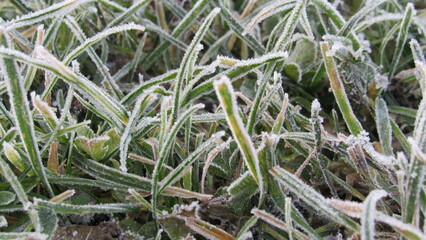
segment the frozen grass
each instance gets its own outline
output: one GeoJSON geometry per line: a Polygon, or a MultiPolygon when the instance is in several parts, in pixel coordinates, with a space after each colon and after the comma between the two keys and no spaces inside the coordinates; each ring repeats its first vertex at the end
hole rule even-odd
{"type": "Polygon", "coordinates": [[[302,0],[273,1],[261,0],[193,0],[183,1],[161,0],[110,1],[64,0],[11,0],[0,2],[0,239],[56,239],[66,226],[99,224],[99,218],[118,225],[120,239],[298,239],[346,238],[355,239],[425,239],[426,223],[425,165],[426,161],[426,64],[424,53],[426,46],[426,6],[423,1],[389,0],[352,1],[302,0]]]}

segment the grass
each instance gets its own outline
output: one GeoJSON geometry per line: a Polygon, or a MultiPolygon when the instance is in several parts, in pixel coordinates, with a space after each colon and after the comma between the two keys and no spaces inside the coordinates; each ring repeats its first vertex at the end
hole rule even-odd
{"type": "Polygon", "coordinates": [[[426,148],[426,60],[426,5],[421,1],[389,0],[353,1],[301,0],[275,1],[257,0],[190,0],[186,1],[156,0],[115,1],[103,0],[30,1],[10,0],[0,4],[0,239],[73,239],[60,234],[72,228],[83,239],[96,235],[105,223],[115,225],[116,232],[101,232],[109,237],[120,239],[320,239],[327,237],[359,239],[426,239],[426,195],[425,180],[426,148]]]}

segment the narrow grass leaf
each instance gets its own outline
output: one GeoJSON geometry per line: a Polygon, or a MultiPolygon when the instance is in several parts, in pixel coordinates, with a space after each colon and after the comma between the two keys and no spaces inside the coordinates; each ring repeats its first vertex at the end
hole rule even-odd
{"type": "Polygon", "coordinates": [[[77,205],[62,203],[57,203],[44,200],[35,198],[33,203],[37,206],[41,206],[53,209],[56,213],[65,214],[84,214],[105,213],[125,213],[136,212],[140,211],[141,207],[129,204],[109,204],[77,205]]]}
{"type": "MultiPolygon", "coordinates": [[[[152,210],[152,205],[140,194],[135,190],[134,189],[130,189],[127,191],[141,203],[139,204],[141,204],[148,209],[152,211],[153,209],[152,210]]],[[[157,211],[160,215],[161,211],[157,209],[156,211],[157,211]]]]}
{"type": "Polygon", "coordinates": [[[240,229],[235,238],[235,240],[243,240],[248,239],[251,234],[250,229],[251,228],[256,224],[259,218],[260,217],[254,216],[251,217],[251,218],[247,220],[247,221],[241,229],[240,229]]]}
{"type": "Polygon", "coordinates": [[[138,100],[136,103],[128,122],[120,139],[120,169],[125,172],[127,172],[127,160],[128,156],[127,155],[129,145],[132,137],[131,133],[136,124],[136,121],[138,121],[140,115],[140,111],[142,106],[142,101],[144,101],[146,96],[148,95],[142,95],[138,100]]]}
{"type": "Polygon", "coordinates": [[[288,223],[285,223],[272,215],[263,210],[262,210],[255,208],[251,210],[252,215],[253,214],[264,221],[273,226],[283,230],[289,233],[291,231],[297,239],[307,240],[312,239],[299,231],[295,229],[290,229],[288,225],[288,223]]]}
{"type": "Polygon", "coordinates": [[[329,44],[326,42],[321,42],[321,50],[325,65],[328,77],[329,77],[330,85],[334,95],[337,103],[345,121],[351,133],[357,136],[363,129],[360,123],[353,112],[352,108],[349,101],[342,81],[337,71],[337,67],[333,56],[330,56],[328,52],[329,50],[329,44]]]}
{"type": "Polygon", "coordinates": [[[295,6],[292,10],[285,26],[283,31],[277,41],[273,50],[274,52],[284,51],[288,44],[292,36],[297,24],[299,21],[300,17],[306,6],[307,2],[307,0],[297,0],[295,6]]]}
{"type": "MultiPolygon", "coordinates": [[[[416,158],[414,153],[412,151],[411,156],[412,156],[409,168],[409,172],[407,174],[408,178],[407,182],[406,203],[403,213],[402,211],[404,223],[411,223],[418,208],[419,196],[420,192],[424,179],[424,171],[425,165],[420,159],[416,158]]],[[[426,152],[426,97],[425,99],[426,94],[423,94],[423,98],[419,106],[416,119],[414,133],[414,139],[416,143],[419,147],[421,151],[426,152]]]]}
{"type": "MultiPolygon", "coordinates": [[[[339,29],[343,27],[346,23],[346,22],[344,18],[340,13],[332,4],[325,0],[312,0],[311,2],[319,9],[325,13],[330,19],[339,29]]],[[[358,50],[362,46],[360,41],[356,35],[352,33],[350,33],[348,37],[351,39],[354,50],[358,50]]]]}
{"type": "Polygon", "coordinates": [[[173,124],[176,119],[177,119],[179,111],[181,99],[181,92],[184,85],[187,81],[189,81],[188,77],[193,74],[192,71],[194,67],[196,57],[201,50],[202,46],[200,48],[200,43],[217,14],[220,12],[220,8],[215,8],[206,18],[200,28],[196,33],[189,47],[184,56],[178,73],[177,78],[175,85],[173,97],[173,105],[171,117],[170,124],[173,124]]]}
{"type": "Polygon", "coordinates": [[[257,25],[265,19],[277,14],[291,10],[295,5],[296,0],[288,0],[286,1],[275,1],[268,3],[267,3],[263,6],[261,11],[253,17],[251,19],[249,23],[247,24],[242,33],[243,35],[247,34],[252,31],[255,27],[257,25]]]}
{"type": "Polygon", "coordinates": [[[420,75],[419,82],[423,93],[425,91],[426,87],[426,66],[423,64],[426,64],[426,62],[422,49],[419,44],[417,40],[413,39],[410,41],[410,45],[414,60],[420,73],[420,75]],[[424,77],[421,76],[424,75],[424,77]]]}
{"type": "Polygon", "coordinates": [[[208,239],[213,240],[234,240],[235,238],[231,235],[227,233],[223,230],[211,224],[200,219],[192,218],[185,218],[185,224],[192,230],[208,239]]]}
{"type": "Polygon", "coordinates": [[[363,204],[363,207],[361,219],[361,238],[363,239],[370,240],[374,240],[375,238],[374,233],[375,235],[375,226],[376,206],[377,202],[381,198],[386,196],[388,194],[383,190],[375,190],[371,192],[370,192],[363,204]]]}
{"type": "Polygon", "coordinates": [[[392,145],[392,132],[391,125],[390,123],[388,110],[385,102],[383,99],[379,98],[376,102],[375,109],[376,107],[376,123],[378,130],[379,138],[383,148],[385,154],[389,156],[393,156],[392,145]]]}
{"type": "Polygon", "coordinates": [[[107,28],[110,28],[116,26],[120,24],[124,21],[129,18],[135,13],[139,10],[147,5],[152,0],[137,0],[139,1],[135,1],[129,8],[124,11],[118,16],[115,17],[114,20],[108,23],[107,28]]]}
{"type": "Polygon", "coordinates": [[[10,30],[19,28],[35,24],[44,20],[66,14],[82,4],[90,2],[93,0],[67,0],[62,2],[54,4],[47,8],[21,16],[8,22],[5,22],[3,25],[6,29],[10,30]]]}
{"type": "Polygon", "coordinates": [[[6,179],[9,183],[15,192],[19,200],[22,204],[23,206],[23,210],[28,210],[31,204],[26,193],[18,179],[4,159],[0,157],[0,164],[1,170],[0,170],[2,174],[6,179]]]}
{"type": "Polygon", "coordinates": [[[233,15],[223,3],[219,0],[214,0],[214,3],[221,8],[221,17],[227,22],[229,26],[240,38],[246,42],[248,46],[253,49],[253,51],[260,55],[264,54],[265,53],[265,49],[263,45],[256,39],[250,35],[246,34],[243,34],[244,30],[244,28],[240,25],[239,20],[234,17],[233,15]]]}
{"type": "Polygon", "coordinates": [[[396,42],[395,50],[394,53],[391,64],[389,69],[388,74],[389,79],[392,79],[396,70],[397,66],[399,63],[403,49],[407,39],[407,36],[410,25],[414,12],[414,7],[413,3],[408,3],[405,10],[404,17],[401,23],[400,28],[396,42]]]}
{"type": "Polygon", "coordinates": [[[299,179],[292,174],[278,166],[269,170],[273,177],[283,184],[291,191],[297,194],[302,200],[322,214],[327,217],[331,220],[335,221],[357,232],[360,232],[360,227],[356,222],[344,215],[343,215],[335,210],[329,205],[324,197],[309,186],[304,183],[299,179]]]}
{"type": "Polygon", "coordinates": [[[195,151],[193,152],[175,168],[172,172],[168,174],[166,178],[162,180],[161,185],[160,183],[161,186],[158,191],[159,195],[167,186],[173,185],[172,184],[179,180],[182,175],[199,157],[203,152],[207,151],[213,147],[218,140],[219,138],[223,137],[225,133],[223,131],[221,132],[215,133],[211,138],[206,141],[201,145],[197,147],[195,151]]]}
{"type": "MultiPolygon", "coordinates": [[[[184,32],[187,28],[191,26],[195,21],[196,23],[196,18],[199,17],[204,10],[208,4],[208,0],[198,0],[194,5],[186,14],[183,14],[184,17],[174,29],[171,35],[175,38],[179,38],[184,32]]],[[[145,58],[144,65],[145,68],[149,68],[152,64],[154,61],[156,57],[161,56],[166,49],[170,46],[170,42],[164,42],[145,58]]],[[[164,2],[168,4],[168,1],[164,2]]]]}
{"type": "MultiPolygon", "coordinates": [[[[225,112],[228,124],[243,156],[245,161],[245,163],[254,179],[258,184],[262,183],[261,176],[259,161],[257,155],[254,145],[249,136],[238,113],[237,104],[234,91],[232,86],[228,77],[223,77],[214,83],[216,93],[225,112]]],[[[260,186],[261,191],[263,191],[263,186],[261,184],[260,186]]]]}
{"type": "MultiPolygon", "coordinates": [[[[168,158],[170,150],[174,144],[175,138],[179,130],[191,115],[198,110],[205,106],[202,104],[198,104],[193,106],[189,109],[181,114],[180,118],[174,123],[167,135],[165,135],[164,141],[161,145],[161,149],[159,154],[159,158],[154,168],[152,175],[152,184],[151,191],[153,196],[151,200],[153,209],[157,209],[158,185],[160,171],[164,162],[168,158]]],[[[156,218],[156,214],[154,210],[153,217],[156,218]]]]}
{"type": "Polygon", "coordinates": [[[376,8],[383,3],[387,1],[388,0],[374,0],[370,1],[361,9],[347,21],[343,27],[339,30],[338,35],[343,36],[347,36],[352,30],[357,23],[368,14],[376,8]]]}
{"type": "MultiPolygon", "coordinates": [[[[0,55],[0,65],[2,69],[4,78],[7,84],[7,88],[13,114],[17,127],[18,127],[20,136],[30,160],[33,168],[36,174],[50,195],[53,196],[53,192],[47,179],[43,164],[38,147],[34,130],[34,124],[29,107],[29,103],[28,102],[19,70],[16,61],[13,59],[4,57],[0,55]]],[[[8,32],[4,31],[4,29],[0,28],[0,44],[2,48],[7,47],[12,47],[11,42],[8,36],[8,32]]]]}

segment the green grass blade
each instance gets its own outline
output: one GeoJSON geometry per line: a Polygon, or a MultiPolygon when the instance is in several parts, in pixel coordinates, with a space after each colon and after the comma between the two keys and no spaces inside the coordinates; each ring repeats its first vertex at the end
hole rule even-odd
{"type": "Polygon", "coordinates": [[[139,10],[147,5],[152,0],[139,0],[134,3],[127,9],[120,14],[120,15],[115,17],[114,20],[109,23],[108,22],[107,28],[110,28],[116,26],[120,24],[124,21],[129,18],[135,13],[139,10]]]}
{"type": "Polygon", "coordinates": [[[389,79],[392,79],[396,70],[397,66],[400,62],[399,60],[400,60],[405,43],[406,43],[408,32],[410,25],[414,12],[414,6],[412,3],[408,3],[405,10],[404,17],[402,21],[398,35],[396,42],[396,45],[394,53],[388,74],[389,79]]]}
{"type": "Polygon", "coordinates": [[[7,29],[10,30],[19,28],[35,24],[47,19],[60,15],[64,15],[71,11],[77,7],[84,3],[90,2],[92,0],[68,0],[52,5],[48,8],[27,14],[20,17],[12,20],[1,25],[7,29]]]}
{"type": "Polygon", "coordinates": [[[254,226],[257,222],[259,218],[260,217],[254,216],[252,216],[244,225],[239,231],[236,236],[235,239],[236,240],[242,240],[246,239],[251,235],[249,229],[254,226]]]}
{"type": "Polygon", "coordinates": [[[194,58],[196,58],[198,54],[202,47],[200,43],[217,14],[218,14],[220,10],[219,8],[215,8],[206,18],[195,35],[183,58],[177,77],[177,81],[176,81],[174,90],[173,99],[173,105],[170,124],[174,124],[175,120],[177,119],[180,106],[181,94],[182,88],[185,83],[189,80],[188,76],[192,75],[192,73],[188,72],[193,70],[193,64],[191,67],[191,63],[195,63],[194,58]]]}
{"type": "MultiPolygon", "coordinates": [[[[262,183],[262,178],[260,170],[259,160],[254,145],[249,136],[238,113],[237,104],[234,93],[233,88],[228,77],[223,77],[214,83],[216,93],[224,110],[226,114],[227,121],[232,132],[233,136],[239,147],[244,158],[245,163],[254,179],[258,184],[262,183]]],[[[263,187],[261,184],[260,187],[261,191],[263,191],[263,187]]]]}
{"type": "Polygon", "coordinates": [[[376,204],[380,199],[381,198],[386,196],[388,194],[383,190],[375,190],[371,192],[370,192],[363,204],[363,207],[361,219],[361,238],[367,240],[374,240],[375,238],[374,234],[375,232],[375,224],[376,208],[376,204]]]}
{"type": "Polygon", "coordinates": [[[229,11],[227,7],[223,5],[222,1],[218,0],[214,0],[214,3],[221,9],[221,13],[220,14],[227,23],[232,30],[253,49],[253,51],[260,55],[264,54],[265,53],[265,49],[263,45],[260,44],[258,40],[251,36],[252,35],[243,34],[244,30],[244,28],[240,25],[239,20],[235,18],[231,12],[229,11]]]}
{"type": "MultiPolygon", "coordinates": [[[[336,8],[332,6],[332,4],[327,1],[323,0],[312,0],[312,3],[326,14],[330,19],[338,28],[342,28],[345,24],[346,22],[343,16],[338,12],[336,8]]],[[[356,35],[352,33],[350,33],[348,37],[351,39],[354,49],[354,50],[358,50],[361,46],[361,42],[360,41],[356,35]]]]}
{"type": "MultiPolygon", "coordinates": [[[[414,59],[415,64],[416,62],[425,64],[426,62],[422,49],[418,42],[414,39],[413,38],[410,42],[410,46],[414,59]]],[[[420,87],[421,85],[422,92],[425,91],[426,87],[426,81],[425,83],[426,77],[424,77],[419,79],[420,87]]],[[[420,69],[419,69],[421,74],[426,75],[426,67],[424,67],[424,70],[420,69]]]]}
{"type": "Polygon", "coordinates": [[[361,231],[360,230],[360,226],[354,221],[348,217],[342,214],[335,210],[329,205],[324,197],[309,186],[304,183],[299,179],[295,176],[282,168],[277,166],[269,170],[273,177],[283,184],[291,191],[298,195],[302,199],[309,205],[323,215],[328,217],[329,219],[337,222],[357,232],[361,231]]]}
{"type": "Polygon", "coordinates": [[[216,133],[209,139],[201,145],[197,147],[197,149],[193,152],[175,168],[172,172],[168,174],[166,178],[163,179],[160,185],[161,185],[158,191],[158,194],[162,194],[160,193],[167,187],[171,185],[177,181],[181,178],[183,173],[196,161],[203,152],[207,151],[216,145],[214,143],[218,141],[218,139],[224,136],[224,132],[219,132],[217,133],[216,133]]]}
{"type": "Polygon", "coordinates": [[[273,51],[275,52],[284,51],[286,48],[292,36],[297,24],[298,23],[305,8],[307,3],[307,0],[297,0],[295,6],[291,12],[283,31],[278,39],[276,43],[273,51]]]}
{"type": "Polygon", "coordinates": [[[41,206],[46,207],[53,209],[56,213],[65,214],[83,214],[106,213],[124,213],[139,212],[141,207],[129,204],[97,204],[89,205],[91,204],[83,205],[75,205],[71,204],[61,203],[52,202],[40,199],[35,199],[33,203],[37,206],[41,206]]]}
{"type": "Polygon", "coordinates": [[[328,77],[329,77],[330,85],[334,95],[337,103],[345,121],[348,128],[353,135],[357,135],[363,130],[362,126],[354,114],[351,106],[345,91],[344,86],[337,71],[337,67],[333,56],[329,56],[329,44],[326,42],[321,42],[321,50],[325,65],[328,77]]]}
{"type": "Polygon", "coordinates": [[[340,28],[338,35],[343,36],[347,36],[352,30],[357,23],[368,14],[376,8],[383,3],[387,1],[388,0],[374,0],[370,1],[361,9],[346,22],[344,26],[340,28]]]}
{"type": "MultiPolygon", "coordinates": [[[[418,208],[419,197],[420,191],[422,187],[424,179],[424,174],[425,164],[419,159],[415,157],[413,151],[408,174],[406,173],[408,180],[407,179],[406,199],[405,206],[402,211],[403,219],[404,223],[412,223],[413,219],[418,208]]],[[[426,152],[426,95],[423,91],[423,98],[420,103],[416,118],[414,133],[414,138],[415,142],[422,152],[426,152]]]]}
{"type": "MultiPolygon", "coordinates": [[[[172,33],[172,37],[178,38],[183,34],[185,30],[189,27],[195,22],[197,17],[202,13],[208,4],[208,0],[198,0],[190,11],[186,13],[183,18],[175,28],[172,33]]],[[[170,42],[163,42],[160,46],[156,48],[153,52],[148,55],[145,59],[144,67],[147,68],[151,66],[154,61],[157,57],[162,55],[165,50],[170,46],[170,42]]],[[[167,0],[166,3],[168,2],[167,0]]]]}
{"type": "MultiPolygon", "coordinates": [[[[50,196],[54,195],[46,176],[45,170],[43,164],[38,147],[34,130],[34,122],[33,122],[26,94],[17,64],[15,60],[1,56],[0,59],[0,65],[2,69],[4,78],[7,84],[8,95],[9,95],[11,106],[16,125],[18,127],[20,136],[33,168],[36,174],[48,192],[50,196]]],[[[8,33],[0,28],[0,45],[3,47],[12,47],[7,35],[8,33]]]]}
{"type": "MultiPolygon", "coordinates": [[[[289,43],[300,17],[306,6],[307,0],[298,0],[295,6],[291,12],[283,31],[280,35],[274,47],[273,52],[280,52],[285,50],[289,43]]],[[[253,104],[252,111],[250,112],[249,119],[247,125],[247,130],[250,136],[253,134],[254,127],[258,116],[259,106],[266,86],[273,73],[275,67],[275,63],[268,64],[261,80],[260,81],[253,104]]]]}
{"type": "MultiPolygon", "coordinates": [[[[164,142],[160,143],[161,149],[159,154],[159,158],[157,161],[152,174],[152,183],[151,192],[153,196],[151,200],[153,209],[157,208],[158,186],[159,177],[161,168],[162,168],[163,164],[168,157],[171,149],[174,144],[175,138],[179,130],[191,115],[198,110],[205,106],[202,104],[197,104],[192,107],[183,113],[178,120],[174,123],[169,132],[165,137],[164,142]]],[[[153,215],[154,219],[156,218],[156,214],[154,210],[153,215]]]]}
{"type": "Polygon", "coordinates": [[[393,156],[392,145],[392,130],[387,107],[385,102],[383,99],[379,98],[376,102],[376,123],[378,130],[379,138],[383,148],[385,154],[389,156],[393,156]]]}
{"type": "Polygon", "coordinates": [[[26,193],[18,179],[4,159],[0,156],[0,165],[1,169],[0,171],[2,174],[10,184],[14,191],[15,191],[16,195],[21,203],[22,203],[24,211],[25,210],[27,210],[32,203],[30,202],[26,193]]]}
{"type": "Polygon", "coordinates": [[[5,48],[0,48],[0,55],[8,59],[13,58],[19,61],[27,63],[51,72],[84,93],[90,99],[101,109],[110,115],[113,119],[117,119],[118,123],[126,123],[128,120],[128,114],[124,107],[114,99],[110,97],[100,88],[84,77],[75,73],[43,48],[40,45],[37,50],[39,56],[40,56],[47,61],[43,61],[32,58],[18,51],[5,48]]]}
{"type": "Polygon", "coordinates": [[[270,53],[266,54],[261,57],[248,60],[240,60],[229,69],[221,72],[208,79],[199,85],[194,88],[189,96],[183,102],[184,105],[199,98],[204,95],[211,93],[214,90],[213,85],[213,81],[218,80],[223,76],[227,76],[233,81],[238,79],[246,75],[252,71],[270,62],[280,61],[288,56],[288,54],[284,52],[280,52],[278,53],[270,53]]]}

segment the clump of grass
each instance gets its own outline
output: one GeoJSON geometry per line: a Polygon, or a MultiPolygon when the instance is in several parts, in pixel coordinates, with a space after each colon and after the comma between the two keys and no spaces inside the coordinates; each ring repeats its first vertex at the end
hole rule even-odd
{"type": "Polygon", "coordinates": [[[100,221],[115,225],[119,232],[107,236],[124,239],[301,239],[344,238],[359,239],[426,239],[426,206],[425,177],[426,151],[426,64],[424,53],[426,42],[426,6],[421,2],[373,0],[368,1],[291,0],[287,1],[219,0],[180,1],[162,0],[112,1],[106,0],[28,1],[15,0],[0,3],[0,239],[60,239],[67,228],[74,228],[81,238],[88,238],[81,225],[95,232],[100,221]]]}

